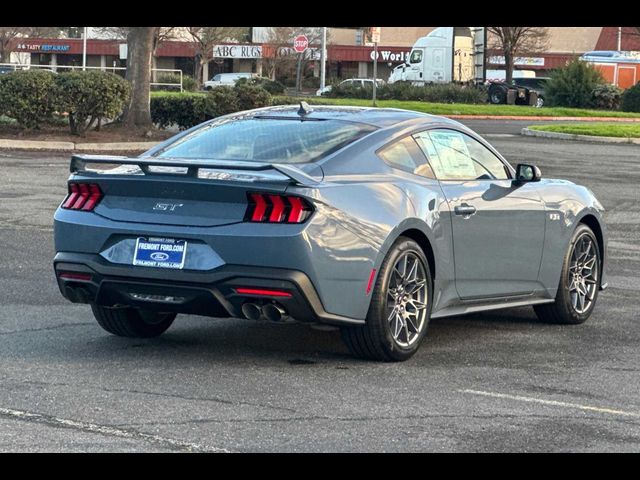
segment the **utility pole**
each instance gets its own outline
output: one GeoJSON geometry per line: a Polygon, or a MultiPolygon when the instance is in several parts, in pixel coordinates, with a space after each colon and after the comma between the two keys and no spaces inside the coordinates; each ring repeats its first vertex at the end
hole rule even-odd
{"type": "Polygon", "coordinates": [[[618,27],[617,46],[617,50],[620,51],[621,51],[622,30],[622,27],[618,27]]]}
{"type": "Polygon", "coordinates": [[[378,49],[378,44],[380,40],[381,27],[371,27],[370,29],[371,39],[374,45],[373,62],[373,94],[372,99],[374,108],[376,106],[377,84],[377,71],[378,49]]]}
{"type": "Polygon", "coordinates": [[[320,76],[320,88],[321,90],[325,88],[326,80],[326,49],[327,31],[327,27],[322,27],[321,55],[321,59],[320,60],[321,64],[320,69],[321,67],[320,76]]]}
{"type": "Polygon", "coordinates": [[[87,44],[87,34],[88,28],[84,26],[83,37],[83,49],[82,66],[82,70],[85,71],[86,69],[86,64],[87,44]]]}
{"type": "Polygon", "coordinates": [[[376,78],[377,80],[377,57],[378,55],[377,42],[374,42],[374,53],[373,74],[373,104],[374,108],[376,105],[377,83],[376,78]]]}

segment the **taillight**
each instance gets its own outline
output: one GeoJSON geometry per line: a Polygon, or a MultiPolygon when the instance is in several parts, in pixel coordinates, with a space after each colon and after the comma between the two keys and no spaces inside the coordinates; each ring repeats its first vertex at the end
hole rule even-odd
{"type": "Polygon", "coordinates": [[[65,209],[88,211],[92,211],[103,197],[103,194],[100,188],[97,184],[93,184],[70,182],[68,186],[69,192],[61,207],[65,209]]]}
{"type": "Polygon", "coordinates": [[[249,204],[245,220],[252,222],[275,223],[288,223],[293,224],[302,223],[308,219],[313,210],[310,204],[304,198],[288,195],[280,195],[257,193],[248,194],[249,204]]]}

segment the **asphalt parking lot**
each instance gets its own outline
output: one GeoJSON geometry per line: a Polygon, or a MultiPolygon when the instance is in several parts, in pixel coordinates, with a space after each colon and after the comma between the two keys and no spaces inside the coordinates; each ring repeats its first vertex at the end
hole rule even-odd
{"type": "Polygon", "coordinates": [[[464,122],[485,136],[514,164],[520,161],[538,164],[544,176],[565,178],[589,186],[604,205],[609,231],[609,289],[601,294],[595,312],[587,323],[575,327],[540,324],[531,309],[523,308],[433,321],[422,349],[409,362],[394,364],[364,362],[350,358],[337,332],[317,331],[301,325],[274,325],[242,320],[182,316],[160,339],[134,340],[108,336],[95,322],[88,306],[70,304],[60,296],[52,273],[52,214],[66,192],[68,157],[0,151],[0,451],[578,451],[640,451],[640,198],[640,146],[582,143],[517,136],[519,129],[533,122],[473,121],[464,122]]]}

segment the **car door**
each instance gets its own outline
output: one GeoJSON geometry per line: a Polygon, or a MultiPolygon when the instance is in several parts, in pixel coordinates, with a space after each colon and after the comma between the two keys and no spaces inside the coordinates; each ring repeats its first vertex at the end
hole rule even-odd
{"type": "Polygon", "coordinates": [[[427,156],[449,204],[451,219],[457,292],[462,299],[476,299],[531,294],[538,286],[538,276],[542,255],[545,230],[545,216],[544,207],[536,183],[517,184],[513,181],[511,172],[504,162],[482,142],[463,132],[452,129],[435,129],[418,133],[414,137],[427,156]]]}

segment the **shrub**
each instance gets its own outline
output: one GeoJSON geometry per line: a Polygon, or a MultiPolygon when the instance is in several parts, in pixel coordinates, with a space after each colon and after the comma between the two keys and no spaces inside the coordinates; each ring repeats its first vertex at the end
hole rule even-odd
{"type": "Polygon", "coordinates": [[[603,84],[595,87],[592,93],[594,107],[600,109],[617,110],[620,105],[623,90],[614,85],[608,84],[603,84]]]}
{"type": "Polygon", "coordinates": [[[320,86],[320,78],[311,76],[309,77],[304,77],[302,80],[302,88],[313,88],[318,89],[320,86]]]}
{"type": "MultiPolygon", "coordinates": [[[[438,103],[455,103],[476,104],[485,103],[487,98],[486,86],[479,87],[472,85],[448,84],[430,84],[422,86],[416,86],[408,82],[396,82],[392,84],[381,85],[377,89],[377,99],[384,100],[419,101],[438,103]]],[[[334,86],[328,96],[339,98],[363,98],[368,99],[372,97],[372,88],[368,87],[344,86],[334,86]]]]}
{"type": "Polygon", "coordinates": [[[161,93],[152,95],[150,105],[152,121],[160,128],[165,128],[175,124],[181,129],[186,129],[203,122],[207,119],[205,113],[207,95],[202,93],[178,92],[163,92],[161,93]]]}
{"type": "MultiPolygon", "coordinates": [[[[177,85],[158,85],[152,86],[153,90],[162,91],[179,91],[178,83],[180,85],[180,75],[176,73],[166,74],[157,76],[157,83],[166,83],[177,84],[177,85]]],[[[198,90],[198,83],[194,78],[188,75],[182,75],[182,82],[183,90],[192,92],[198,90]]]]}
{"type": "Polygon", "coordinates": [[[20,127],[29,129],[38,128],[42,124],[50,120],[56,108],[55,84],[54,80],[56,76],[52,71],[32,70],[19,70],[0,75],[0,103],[3,114],[16,120],[20,127]]]}
{"type": "Polygon", "coordinates": [[[238,110],[246,110],[263,107],[271,105],[272,97],[266,90],[258,86],[242,83],[240,84],[236,84],[233,89],[237,99],[238,110]]]}
{"type": "Polygon", "coordinates": [[[605,84],[605,81],[599,71],[592,65],[576,58],[570,62],[563,68],[557,69],[551,73],[551,77],[545,87],[546,99],[550,105],[555,106],[583,108],[590,108],[594,107],[595,103],[593,92],[597,86],[605,84]]]}
{"type": "Polygon", "coordinates": [[[215,117],[235,112],[240,110],[238,103],[238,97],[234,88],[227,86],[220,86],[210,90],[207,94],[207,104],[208,102],[207,112],[211,117],[215,117]]]}
{"type": "Polygon", "coordinates": [[[635,86],[631,87],[625,91],[622,96],[621,103],[621,110],[627,112],[640,112],[640,83],[637,83],[635,86]]]}
{"type": "Polygon", "coordinates": [[[130,96],[131,90],[130,84],[118,75],[112,73],[99,71],[75,71],[56,75],[55,80],[57,96],[60,108],[68,113],[71,134],[82,135],[97,122],[104,118],[111,119],[118,117],[121,113],[130,96]]]}
{"type": "Polygon", "coordinates": [[[157,92],[151,95],[151,113],[152,121],[162,129],[175,124],[181,129],[186,129],[199,124],[209,119],[242,110],[246,110],[271,105],[272,97],[265,89],[254,85],[243,84],[232,87],[223,86],[217,87],[206,93],[194,92],[157,92]]]}
{"type": "Polygon", "coordinates": [[[239,79],[236,85],[241,84],[246,84],[258,86],[264,89],[272,95],[277,95],[285,93],[285,85],[278,81],[271,80],[267,78],[263,77],[256,77],[251,79],[243,78],[239,79]]]}

